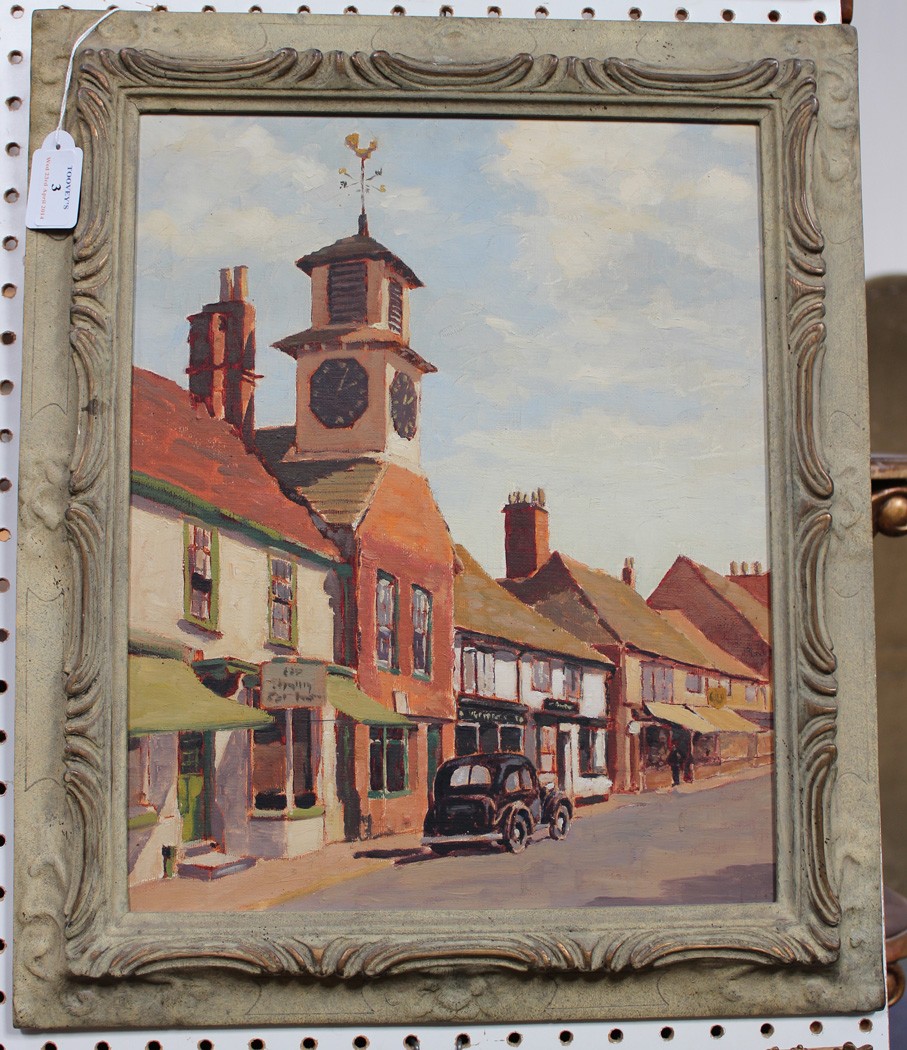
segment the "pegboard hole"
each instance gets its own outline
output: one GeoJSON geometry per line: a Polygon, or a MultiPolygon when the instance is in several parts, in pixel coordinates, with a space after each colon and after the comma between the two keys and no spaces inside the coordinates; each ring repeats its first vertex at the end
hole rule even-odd
{"type": "Polygon", "coordinates": [[[734,21],[735,17],[735,12],[730,9],[724,9],[721,13],[721,17],[725,22],[729,22],[734,21]]]}
{"type": "Polygon", "coordinates": [[[559,1040],[562,1045],[569,1045],[573,1040],[573,1033],[568,1030],[562,1030],[559,1035],[559,1040]]]}
{"type": "Polygon", "coordinates": [[[487,13],[489,17],[495,17],[499,18],[502,17],[502,11],[500,7],[492,6],[487,9],[487,13]]]}
{"type": "Polygon", "coordinates": [[[448,5],[443,5],[440,9],[439,13],[441,17],[450,17],[454,15],[454,11],[453,7],[448,5]]]}
{"type": "Polygon", "coordinates": [[[212,1041],[206,1038],[204,1038],[198,1041],[198,1050],[213,1050],[213,1045],[212,1041]]]}
{"type": "MultiPolygon", "coordinates": [[[[0,744],[5,743],[7,739],[7,735],[5,731],[0,730],[0,744]]],[[[5,942],[0,939],[0,953],[4,950],[5,946],[5,942]]]]}
{"type": "Polygon", "coordinates": [[[582,11],[580,16],[584,19],[594,19],[595,15],[594,9],[586,7],[582,11]]]}
{"type": "MultiPolygon", "coordinates": [[[[0,480],[0,492],[8,492],[12,487],[12,483],[10,479],[5,477],[0,480]]],[[[6,633],[4,629],[0,629],[0,642],[5,641],[6,639],[6,633]]]]}
{"type": "Polygon", "coordinates": [[[5,151],[8,155],[12,157],[16,157],[20,155],[20,147],[18,143],[10,142],[5,146],[5,151]]]}
{"type": "Polygon", "coordinates": [[[260,5],[252,5],[249,9],[249,13],[253,13],[255,14],[262,13],[263,9],[260,5]]]}
{"type": "Polygon", "coordinates": [[[12,345],[16,342],[16,334],[13,332],[8,330],[0,333],[0,343],[7,346],[12,345]]]}
{"type": "Polygon", "coordinates": [[[642,15],[641,9],[637,7],[629,8],[628,14],[629,18],[633,20],[637,20],[641,19],[642,15]]]}
{"type": "Polygon", "coordinates": [[[391,10],[391,14],[397,16],[405,16],[406,12],[405,8],[399,5],[395,5],[391,10]]]}
{"type": "Polygon", "coordinates": [[[618,1043],[622,1041],[623,1037],[623,1032],[619,1029],[614,1029],[610,1031],[608,1036],[609,1042],[618,1043]]]}
{"type": "Polygon", "coordinates": [[[159,4],[153,7],[152,10],[156,12],[164,12],[168,11],[167,5],[159,4]]]}
{"type": "Polygon", "coordinates": [[[0,847],[5,846],[6,840],[4,835],[0,834],[0,847]]]}
{"type": "Polygon", "coordinates": [[[95,1050],[111,1050],[108,1042],[104,1041],[100,1041],[95,1044],[95,1050]]]}
{"type": "Polygon", "coordinates": [[[19,194],[17,190],[13,188],[9,188],[4,194],[4,200],[8,203],[12,204],[17,202],[19,198],[19,194]]]}
{"type": "MultiPolygon", "coordinates": [[[[8,578],[0,578],[0,593],[7,593],[10,588],[10,582],[8,578]]],[[[4,691],[0,688],[0,692],[4,691]]]]}
{"type": "Polygon", "coordinates": [[[42,1050],[57,1050],[56,1044],[52,1042],[45,1042],[42,1047],[42,1050]]]}
{"type": "Polygon", "coordinates": [[[661,1029],[660,1033],[661,1039],[665,1041],[669,1041],[673,1039],[674,1035],[674,1030],[671,1026],[666,1026],[661,1029]]]}
{"type": "Polygon", "coordinates": [[[9,396],[14,390],[14,383],[10,380],[0,381],[0,395],[9,396]]]}
{"type": "Polygon", "coordinates": [[[776,23],[780,21],[781,15],[779,11],[772,9],[774,10],[769,11],[768,16],[769,21],[776,23]]]}
{"type": "Polygon", "coordinates": [[[146,1045],[146,1050],[162,1050],[161,1043],[156,1040],[150,1040],[146,1045]]]}
{"type": "Polygon", "coordinates": [[[19,243],[17,238],[13,236],[9,236],[4,238],[2,243],[4,250],[13,251],[17,248],[19,243]]]}
{"type": "Polygon", "coordinates": [[[319,1041],[313,1037],[305,1037],[301,1042],[301,1046],[302,1050],[316,1050],[319,1041]]]}
{"type": "Polygon", "coordinates": [[[508,1045],[516,1047],[522,1043],[522,1035],[518,1032],[515,1031],[508,1034],[507,1039],[508,1045]]]}
{"type": "Polygon", "coordinates": [[[535,17],[541,19],[549,17],[549,12],[547,8],[543,6],[540,6],[535,9],[535,17]]]}
{"type": "Polygon", "coordinates": [[[719,1024],[714,1024],[710,1030],[710,1034],[713,1038],[718,1039],[723,1037],[725,1033],[723,1026],[719,1024]]]}
{"type": "MultiPolygon", "coordinates": [[[[7,542],[11,537],[11,531],[7,528],[0,528],[0,542],[7,542]]],[[[12,432],[8,430],[0,431],[0,439],[1,439],[7,442],[12,439],[12,432]],[[9,434],[9,437],[3,437],[4,434],[9,434]]]]}
{"type": "Polygon", "coordinates": [[[367,1037],[363,1035],[357,1035],[352,1041],[352,1045],[358,1050],[365,1050],[369,1045],[369,1041],[367,1037]]]}
{"type": "Polygon", "coordinates": [[[682,22],[687,20],[689,16],[688,10],[684,8],[678,8],[675,12],[675,19],[682,22]]]}
{"type": "Polygon", "coordinates": [[[456,1050],[465,1050],[471,1046],[471,1040],[468,1034],[462,1033],[456,1037],[455,1042],[456,1050]]]}
{"type": "Polygon", "coordinates": [[[22,52],[18,50],[14,50],[8,53],[8,59],[11,64],[17,65],[22,63],[24,57],[22,52]]]}
{"type": "Polygon", "coordinates": [[[824,11],[819,10],[815,12],[814,17],[815,22],[819,24],[823,24],[827,21],[827,17],[824,11]]]}
{"type": "Polygon", "coordinates": [[[419,1050],[420,1046],[420,1042],[417,1036],[413,1034],[409,1034],[403,1040],[403,1045],[409,1049],[407,1050],[419,1050]]]}
{"type": "MultiPolygon", "coordinates": [[[[13,433],[9,428],[0,429],[0,442],[9,443],[13,440],[13,433]]],[[[9,539],[9,530],[4,528],[5,529],[0,529],[0,541],[9,539]]]]}
{"type": "Polygon", "coordinates": [[[2,294],[4,298],[11,299],[15,297],[17,290],[16,284],[8,283],[2,286],[2,294]]]}
{"type": "Polygon", "coordinates": [[[7,641],[9,637],[9,633],[8,629],[0,628],[0,643],[7,641]]]}
{"type": "Polygon", "coordinates": [[[811,1033],[815,1035],[821,1034],[823,1030],[823,1026],[822,1022],[816,1020],[810,1023],[809,1029],[811,1033]]]}
{"type": "Polygon", "coordinates": [[[24,14],[24,8],[19,5],[13,5],[10,10],[11,16],[14,18],[22,18],[24,14]]]}
{"type": "Polygon", "coordinates": [[[22,99],[17,96],[13,96],[6,99],[6,106],[11,111],[18,111],[22,106],[22,99]]]}
{"type": "Polygon", "coordinates": [[[301,5],[301,6],[297,8],[297,14],[310,14],[311,10],[309,6],[305,5],[301,5]]]}
{"type": "Polygon", "coordinates": [[[871,1020],[867,1018],[864,1018],[860,1020],[858,1027],[860,1031],[864,1033],[871,1032],[873,1028],[873,1024],[871,1020]]]}
{"type": "Polygon", "coordinates": [[[211,5],[204,5],[201,9],[203,13],[216,13],[216,8],[211,5]]]}
{"type": "Polygon", "coordinates": [[[255,1038],[249,1041],[249,1046],[250,1050],[264,1050],[265,1044],[264,1040],[260,1038],[255,1038]]]}
{"type": "Polygon", "coordinates": [[[1,939],[0,940],[0,952],[4,952],[6,948],[6,944],[5,940],[1,939]]]}

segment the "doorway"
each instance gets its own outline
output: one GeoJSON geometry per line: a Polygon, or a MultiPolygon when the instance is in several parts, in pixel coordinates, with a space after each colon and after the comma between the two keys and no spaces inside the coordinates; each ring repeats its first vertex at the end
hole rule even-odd
{"type": "Polygon", "coordinates": [[[210,797],[213,785],[213,734],[194,731],[179,733],[179,765],[177,791],[178,809],[182,818],[182,841],[186,843],[210,838],[211,814],[210,797]]]}

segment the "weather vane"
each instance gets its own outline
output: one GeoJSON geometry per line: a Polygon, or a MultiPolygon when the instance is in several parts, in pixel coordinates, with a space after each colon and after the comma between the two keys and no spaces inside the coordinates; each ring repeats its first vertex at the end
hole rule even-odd
{"type": "MultiPolygon", "coordinates": [[[[360,171],[359,184],[361,200],[361,210],[359,224],[361,234],[368,234],[365,202],[366,194],[374,189],[382,193],[387,192],[384,183],[376,187],[368,185],[383,174],[383,169],[379,168],[367,177],[366,172],[366,163],[378,147],[378,140],[373,137],[367,146],[360,146],[360,138],[358,133],[350,133],[345,140],[346,145],[353,151],[360,161],[360,171]]],[[[354,177],[344,166],[339,169],[339,175],[345,176],[340,183],[341,190],[347,188],[354,177]]]]}

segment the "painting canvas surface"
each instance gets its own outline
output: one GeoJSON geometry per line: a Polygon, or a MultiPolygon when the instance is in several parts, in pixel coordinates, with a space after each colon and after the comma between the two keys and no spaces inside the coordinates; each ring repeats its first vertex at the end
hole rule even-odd
{"type": "Polygon", "coordinates": [[[754,125],[605,121],[149,116],[141,117],[135,288],[129,622],[129,879],[131,908],[146,911],[467,909],[752,902],[774,900],[773,726],[760,191],[754,125]]]}

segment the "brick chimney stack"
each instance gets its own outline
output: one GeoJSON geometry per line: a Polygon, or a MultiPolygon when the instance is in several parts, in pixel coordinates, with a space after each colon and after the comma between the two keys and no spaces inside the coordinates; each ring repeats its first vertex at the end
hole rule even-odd
{"type": "Polygon", "coordinates": [[[248,300],[248,269],[245,265],[220,270],[220,302],[205,305],[199,313],[189,316],[189,391],[194,404],[204,404],[212,417],[226,420],[239,432],[250,449],[254,440],[254,387],[258,377],[255,372],[255,308],[248,300]]]}
{"type": "Polygon", "coordinates": [[[636,588],[636,579],[635,558],[629,557],[625,559],[621,574],[622,581],[628,586],[635,590],[636,588]]]}
{"type": "Polygon", "coordinates": [[[504,518],[506,575],[508,579],[523,579],[533,574],[548,561],[550,555],[549,522],[544,490],[540,489],[530,495],[515,491],[510,493],[507,503],[503,509],[504,518]]]}

